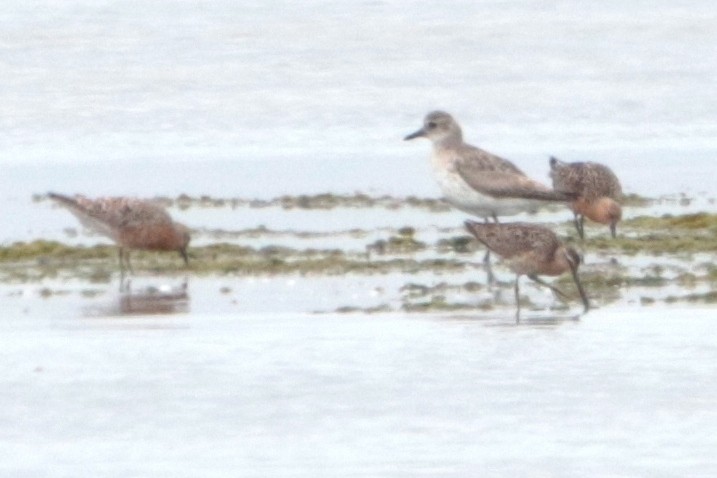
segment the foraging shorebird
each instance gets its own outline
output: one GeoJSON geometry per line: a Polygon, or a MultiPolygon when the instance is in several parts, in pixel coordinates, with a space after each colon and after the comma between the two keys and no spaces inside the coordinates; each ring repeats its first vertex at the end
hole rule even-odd
{"type": "MultiPolygon", "coordinates": [[[[548,187],[530,178],[510,161],[464,142],[460,126],[449,113],[434,110],[426,115],[422,128],[404,138],[406,141],[423,136],[433,142],[433,152],[431,158],[434,174],[446,200],[457,208],[468,213],[485,219],[492,218],[498,223],[498,216],[512,215],[522,212],[534,210],[540,205],[540,201],[568,201],[571,197],[564,193],[555,192],[548,187]]],[[[493,281],[489,259],[490,249],[484,259],[490,283],[493,281]]]]}
{"type": "Polygon", "coordinates": [[[120,268],[123,273],[125,265],[132,272],[129,254],[130,249],[161,251],[178,251],[188,265],[187,247],[190,241],[190,231],[186,226],[173,221],[164,208],[150,201],[125,197],[109,197],[92,199],[79,195],[72,197],[54,193],[48,193],[49,197],[68,209],[86,227],[113,240],[119,247],[119,256],[120,268]]]}
{"type": "Polygon", "coordinates": [[[523,223],[484,224],[468,220],[464,223],[469,232],[488,248],[503,258],[511,270],[516,273],[515,290],[515,295],[517,307],[516,318],[519,318],[520,311],[519,290],[519,280],[521,275],[526,275],[532,280],[549,288],[564,298],[569,298],[562,291],[540,279],[538,275],[558,276],[568,271],[571,272],[584,306],[584,312],[589,311],[589,302],[577,274],[580,261],[580,256],[573,248],[565,246],[550,229],[539,225],[523,223]]]}
{"type": "Polygon", "coordinates": [[[565,163],[552,156],[550,160],[551,173],[554,190],[575,195],[569,204],[574,214],[575,226],[581,239],[584,239],[584,218],[587,217],[595,222],[609,225],[612,237],[616,237],[616,223],[621,220],[622,210],[619,202],[622,198],[622,190],[619,180],[612,170],[602,164],[590,162],[579,162],[565,163]]]}

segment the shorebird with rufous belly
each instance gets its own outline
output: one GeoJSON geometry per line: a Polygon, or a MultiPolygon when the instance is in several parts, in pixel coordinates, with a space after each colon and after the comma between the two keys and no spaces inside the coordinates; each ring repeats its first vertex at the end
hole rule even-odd
{"type": "MultiPolygon", "coordinates": [[[[557,192],[530,178],[510,161],[464,142],[461,128],[451,115],[442,111],[433,111],[426,115],[422,128],[405,137],[405,141],[424,136],[434,144],[431,159],[435,177],[447,201],[457,208],[468,213],[485,219],[492,218],[497,222],[499,216],[514,215],[521,212],[534,211],[545,201],[567,201],[571,198],[568,194],[557,192]]],[[[492,281],[488,251],[484,259],[490,280],[492,281]]]]}
{"type": "Polygon", "coordinates": [[[616,226],[622,217],[622,209],[620,203],[622,199],[622,190],[619,180],[612,170],[604,165],[592,162],[579,162],[565,163],[552,156],[550,162],[551,171],[550,175],[555,190],[576,196],[568,203],[574,214],[575,226],[581,239],[584,239],[584,218],[586,217],[595,222],[609,225],[612,237],[616,238],[616,226]]]}
{"type": "Polygon", "coordinates": [[[516,275],[515,286],[515,298],[517,306],[516,319],[520,317],[519,280],[521,275],[526,275],[532,280],[551,289],[563,298],[569,298],[563,292],[539,278],[540,275],[557,276],[570,271],[582,300],[585,312],[589,311],[589,302],[578,276],[578,269],[581,259],[576,250],[563,244],[553,232],[544,226],[522,223],[484,224],[469,220],[464,223],[469,232],[488,248],[502,258],[516,275]]]}
{"type": "Polygon", "coordinates": [[[107,197],[91,199],[81,195],[69,196],[48,192],[49,197],[70,211],[86,227],[113,240],[119,246],[119,257],[120,269],[123,273],[125,266],[132,272],[129,251],[133,249],[157,251],[178,251],[188,266],[187,248],[190,241],[190,230],[182,224],[175,222],[163,207],[151,201],[126,197],[107,197]]]}

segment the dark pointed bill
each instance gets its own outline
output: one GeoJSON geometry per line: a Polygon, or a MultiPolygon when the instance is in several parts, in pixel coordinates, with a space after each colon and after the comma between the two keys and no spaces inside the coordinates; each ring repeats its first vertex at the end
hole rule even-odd
{"type": "Polygon", "coordinates": [[[425,133],[424,129],[420,129],[415,132],[408,135],[404,138],[405,141],[414,139],[418,137],[424,137],[425,133]]]}

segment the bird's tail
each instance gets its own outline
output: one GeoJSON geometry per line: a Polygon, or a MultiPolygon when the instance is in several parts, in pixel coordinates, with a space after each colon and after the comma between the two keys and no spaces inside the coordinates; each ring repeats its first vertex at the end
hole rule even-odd
{"type": "Polygon", "coordinates": [[[553,170],[558,169],[563,167],[567,164],[553,156],[551,156],[549,162],[552,171],[553,170]]]}
{"type": "Polygon", "coordinates": [[[464,224],[467,230],[479,241],[485,245],[487,244],[484,238],[484,235],[488,229],[495,226],[494,224],[485,223],[481,223],[471,220],[465,220],[464,224]]]}
{"type": "Polygon", "coordinates": [[[77,200],[71,197],[56,193],[50,192],[46,195],[50,198],[56,201],[62,205],[72,209],[82,209],[80,205],[77,200]]]}
{"type": "Polygon", "coordinates": [[[97,212],[93,206],[93,201],[88,199],[83,196],[79,196],[73,197],[56,193],[50,192],[46,195],[68,210],[87,228],[111,238],[114,238],[112,229],[107,223],[107,219],[97,212]]]}
{"type": "Polygon", "coordinates": [[[527,199],[530,199],[546,201],[567,202],[576,199],[577,195],[578,194],[569,192],[556,190],[534,190],[530,191],[527,191],[523,194],[519,195],[527,199]]]}
{"type": "MultiPolygon", "coordinates": [[[[48,197],[54,200],[59,204],[65,207],[82,221],[84,217],[96,216],[95,211],[93,211],[92,203],[93,202],[82,196],[73,197],[57,193],[49,192],[48,197]]],[[[100,217],[95,219],[101,219],[100,217]]]]}

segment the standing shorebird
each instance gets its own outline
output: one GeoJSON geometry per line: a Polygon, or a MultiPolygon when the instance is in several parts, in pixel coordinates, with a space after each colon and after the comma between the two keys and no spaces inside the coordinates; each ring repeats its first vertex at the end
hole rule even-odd
{"type": "MultiPolygon", "coordinates": [[[[450,114],[440,111],[434,111],[427,114],[422,128],[403,139],[408,140],[420,137],[426,137],[433,142],[433,152],[431,158],[435,176],[447,201],[457,208],[470,214],[487,219],[492,218],[498,223],[498,216],[512,215],[522,212],[535,210],[540,205],[540,201],[567,201],[571,198],[568,194],[557,192],[530,178],[512,163],[507,160],[464,142],[460,127],[450,114]]],[[[489,259],[490,249],[484,259],[490,282],[492,280],[489,259]]]]}
{"type": "Polygon", "coordinates": [[[112,239],[119,247],[119,256],[120,270],[124,272],[125,265],[132,273],[129,250],[133,249],[161,251],[178,251],[188,265],[187,247],[190,241],[190,232],[187,226],[174,222],[164,208],[150,201],[124,197],[111,197],[92,199],[79,195],[72,197],[54,193],[48,193],[49,197],[68,209],[83,225],[96,232],[112,239]]]}
{"type": "Polygon", "coordinates": [[[467,230],[488,248],[503,258],[511,270],[516,273],[515,290],[515,297],[517,306],[516,319],[519,319],[520,310],[519,289],[519,280],[521,275],[526,275],[532,280],[549,288],[564,298],[569,298],[562,291],[540,279],[538,275],[558,276],[568,271],[571,272],[584,306],[584,312],[589,311],[589,302],[577,274],[580,261],[580,256],[573,248],[565,246],[550,229],[542,226],[524,223],[484,224],[468,220],[465,223],[467,230]]]}
{"type": "Polygon", "coordinates": [[[584,239],[584,218],[586,217],[598,223],[609,225],[612,237],[616,238],[616,224],[622,217],[622,210],[619,202],[622,198],[622,189],[618,178],[608,167],[598,163],[588,162],[565,163],[552,156],[550,162],[552,180],[554,189],[574,196],[569,203],[574,215],[575,226],[581,239],[584,239]]]}
{"type": "Polygon", "coordinates": [[[433,152],[431,158],[435,176],[447,200],[457,208],[476,216],[487,218],[515,214],[536,209],[539,205],[539,201],[564,201],[570,199],[569,195],[557,192],[527,176],[511,162],[498,156],[466,143],[463,140],[461,128],[450,114],[440,111],[434,111],[425,116],[423,128],[403,138],[409,140],[420,137],[426,137],[433,142],[433,152]]]}

